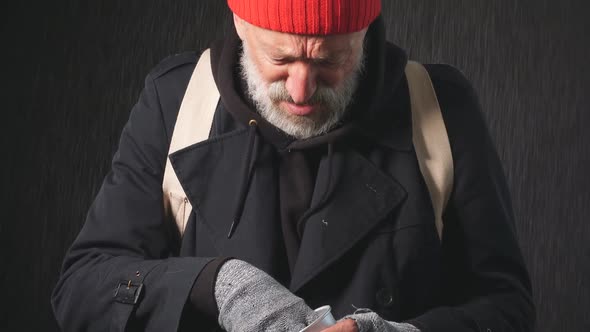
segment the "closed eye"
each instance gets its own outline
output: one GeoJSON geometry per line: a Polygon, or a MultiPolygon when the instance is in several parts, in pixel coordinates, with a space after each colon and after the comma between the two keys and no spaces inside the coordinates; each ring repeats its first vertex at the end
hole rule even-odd
{"type": "Polygon", "coordinates": [[[340,62],[328,59],[322,59],[314,61],[314,64],[324,67],[336,67],[341,65],[341,63],[340,62]]]}

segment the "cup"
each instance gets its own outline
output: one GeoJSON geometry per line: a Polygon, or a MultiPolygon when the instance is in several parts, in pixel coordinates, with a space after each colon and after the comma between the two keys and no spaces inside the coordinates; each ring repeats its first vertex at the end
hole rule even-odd
{"type": "Polygon", "coordinates": [[[328,305],[326,305],[313,310],[317,313],[319,313],[319,317],[313,322],[305,328],[299,332],[319,332],[337,323],[336,321],[331,313],[331,307],[328,305]]]}

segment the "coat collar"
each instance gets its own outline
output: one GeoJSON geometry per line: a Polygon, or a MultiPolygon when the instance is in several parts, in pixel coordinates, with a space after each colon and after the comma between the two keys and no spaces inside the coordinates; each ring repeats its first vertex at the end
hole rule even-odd
{"type": "MultiPolygon", "coordinates": [[[[195,144],[174,153],[169,156],[173,168],[193,208],[197,223],[205,227],[197,227],[203,231],[207,231],[216,252],[220,257],[236,257],[249,262],[273,275],[280,269],[281,260],[284,256],[284,247],[281,238],[275,235],[281,234],[280,222],[276,222],[276,215],[272,199],[277,196],[277,187],[267,185],[273,182],[276,176],[269,157],[271,146],[261,146],[252,177],[249,184],[241,221],[232,238],[228,239],[227,235],[233,220],[235,208],[234,204],[242,175],[238,167],[241,163],[246,149],[248,130],[238,129],[217,137],[195,144]]],[[[184,234],[185,238],[193,236],[197,239],[197,234],[184,234]]]]}
{"type": "MultiPolygon", "coordinates": [[[[276,169],[274,165],[270,146],[262,147],[253,174],[243,212],[242,220],[233,237],[228,239],[227,234],[232,221],[233,207],[229,206],[233,201],[239,181],[235,165],[239,164],[245,149],[247,130],[239,129],[226,134],[188,147],[169,156],[171,163],[195,211],[197,222],[204,223],[211,236],[216,250],[220,256],[240,258],[254,264],[272,275],[286,262],[281,230],[276,209],[278,201],[276,169]]],[[[326,156],[321,160],[311,206],[318,203],[323,192],[328,192],[327,204],[308,216],[297,260],[291,278],[291,289],[294,293],[350,250],[398,206],[403,202],[407,192],[394,178],[384,173],[354,149],[342,149],[334,153],[331,163],[326,156]]]]}
{"type": "Polygon", "coordinates": [[[316,184],[311,204],[312,208],[318,203],[325,191],[330,195],[323,207],[309,215],[304,215],[303,218],[307,218],[298,256],[293,272],[290,288],[293,292],[297,291],[321,272],[329,265],[343,256],[349,251],[391,213],[398,206],[403,202],[407,194],[403,187],[396,181],[381,171],[372,163],[355,150],[343,150],[335,153],[331,162],[325,157],[320,163],[316,184]]]}

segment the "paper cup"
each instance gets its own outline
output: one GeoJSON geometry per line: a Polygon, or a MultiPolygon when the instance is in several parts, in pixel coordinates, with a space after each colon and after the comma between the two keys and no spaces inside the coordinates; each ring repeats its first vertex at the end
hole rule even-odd
{"type": "Polygon", "coordinates": [[[308,326],[299,332],[319,332],[337,323],[331,313],[331,307],[328,305],[326,305],[313,310],[321,315],[318,318],[308,326]]]}

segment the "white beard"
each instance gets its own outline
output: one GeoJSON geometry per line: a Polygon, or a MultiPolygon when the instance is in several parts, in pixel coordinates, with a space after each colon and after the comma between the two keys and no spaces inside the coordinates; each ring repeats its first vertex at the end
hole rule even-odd
{"type": "Polygon", "coordinates": [[[353,70],[339,86],[332,88],[322,85],[318,85],[317,90],[307,103],[311,105],[319,105],[320,109],[308,115],[302,116],[295,115],[280,107],[281,102],[293,102],[284,80],[270,83],[264,81],[249,55],[248,46],[244,43],[241,58],[242,77],[247,83],[249,97],[253,100],[260,115],[271,124],[288,134],[298,139],[304,139],[325,134],[338,124],[352,100],[358,85],[359,78],[363,70],[364,58],[361,52],[358,62],[353,70]]]}

